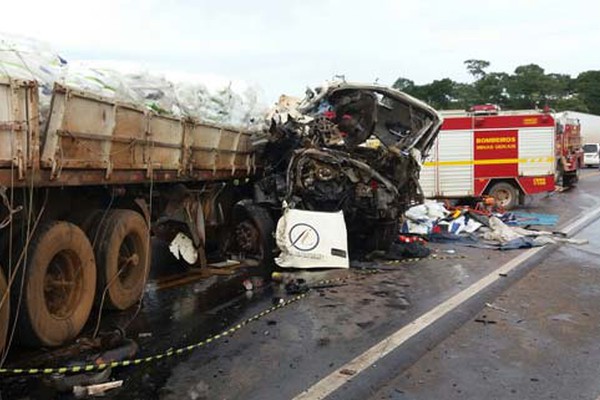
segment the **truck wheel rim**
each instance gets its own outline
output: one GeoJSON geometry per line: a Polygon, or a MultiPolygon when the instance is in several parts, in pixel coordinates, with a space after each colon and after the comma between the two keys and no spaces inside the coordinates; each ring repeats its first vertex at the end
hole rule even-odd
{"type": "Polygon", "coordinates": [[[235,232],[237,244],[240,250],[245,253],[249,256],[260,259],[262,256],[262,247],[260,244],[260,234],[255,226],[251,222],[245,221],[237,225],[235,232]]]}
{"type": "Polygon", "coordinates": [[[83,280],[83,273],[82,264],[76,253],[70,250],[62,250],[55,255],[49,264],[44,279],[44,295],[45,303],[49,313],[56,319],[66,319],[76,310],[82,296],[83,280]]]}

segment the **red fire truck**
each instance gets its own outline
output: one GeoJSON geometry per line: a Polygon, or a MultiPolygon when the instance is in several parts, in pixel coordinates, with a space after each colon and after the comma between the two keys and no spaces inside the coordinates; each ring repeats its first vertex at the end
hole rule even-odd
{"type": "Polygon", "coordinates": [[[570,187],[579,180],[579,170],[584,166],[584,152],[582,147],[581,128],[579,120],[571,117],[565,112],[554,116],[556,123],[556,138],[555,147],[556,161],[555,180],[558,185],[565,187],[570,187]]]}
{"type": "Polygon", "coordinates": [[[578,120],[556,119],[550,112],[535,110],[501,111],[498,106],[488,104],[472,107],[469,112],[461,111],[440,112],[445,118],[440,133],[430,155],[424,162],[420,180],[425,196],[429,198],[462,198],[489,195],[495,197],[498,204],[508,209],[514,207],[527,195],[555,190],[555,182],[570,187],[577,179],[577,173],[582,163],[582,156],[578,120]]]}

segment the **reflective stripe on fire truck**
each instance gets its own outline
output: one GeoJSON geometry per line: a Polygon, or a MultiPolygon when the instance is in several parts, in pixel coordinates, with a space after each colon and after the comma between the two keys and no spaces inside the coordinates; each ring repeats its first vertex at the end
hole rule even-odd
{"type": "Polygon", "coordinates": [[[515,159],[491,159],[469,160],[447,161],[438,161],[440,162],[428,161],[423,163],[423,166],[432,166],[475,165],[507,164],[524,163],[540,163],[553,162],[555,157],[537,157],[539,158],[515,159]]]}

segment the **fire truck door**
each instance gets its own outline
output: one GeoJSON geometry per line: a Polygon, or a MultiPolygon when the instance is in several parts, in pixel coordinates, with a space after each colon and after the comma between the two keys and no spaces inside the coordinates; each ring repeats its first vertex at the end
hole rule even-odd
{"type": "Polygon", "coordinates": [[[437,179],[437,185],[440,196],[449,197],[469,196],[473,194],[473,130],[453,130],[451,131],[441,131],[438,140],[439,150],[438,148],[437,179]]]}

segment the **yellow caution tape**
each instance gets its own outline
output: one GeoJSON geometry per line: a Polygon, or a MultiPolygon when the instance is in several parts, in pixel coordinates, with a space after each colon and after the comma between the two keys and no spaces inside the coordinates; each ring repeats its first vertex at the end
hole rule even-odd
{"type": "Polygon", "coordinates": [[[432,256],[421,258],[409,258],[397,260],[386,261],[385,264],[389,265],[394,264],[409,263],[413,263],[418,261],[429,260],[440,260],[459,259],[463,259],[468,258],[464,255],[456,255],[442,256],[432,255],[432,256]]]}
{"type": "Polygon", "coordinates": [[[255,315],[247,319],[228,329],[199,342],[190,345],[175,349],[170,349],[164,352],[154,355],[146,357],[107,363],[91,364],[67,367],[43,368],[0,368],[0,374],[24,374],[28,375],[77,373],[84,372],[100,371],[109,368],[122,367],[152,362],[189,352],[193,350],[207,345],[213,342],[231,335],[242,328],[246,325],[259,319],[279,309],[305,298],[309,294],[307,292],[286,300],[255,315]]]}
{"type": "MultiPolygon", "coordinates": [[[[46,375],[55,374],[75,373],[99,371],[109,368],[121,367],[144,364],[187,353],[193,350],[207,345],[220,339],[225,338],[233,334],[252,322],[256,321],[273,312],[298,301],[308,296],[309,292],[304,293],[283,301],[276,305],[264,310],[224,331],[209,337],[199,342],[175,349],[170,349],[161,353],[142,358],[94,364],[65,367],[43,368],[0,368],[0,374],[29,375],[37,375],[42,374],[46,375]]],[[[319,281],[317,284],[328,284],[343,281],[353,276],[349,275],[339,278],[331,279],[319,281]]],[[[379,271],[361,271],[362,274],[373,274],[379,271]]]]}

